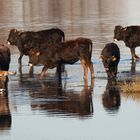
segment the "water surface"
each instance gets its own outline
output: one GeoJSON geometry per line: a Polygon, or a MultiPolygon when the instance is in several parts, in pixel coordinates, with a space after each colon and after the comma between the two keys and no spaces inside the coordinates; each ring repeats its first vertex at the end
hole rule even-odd
{"type": "MultiPolygon", "coordinates": [[[[119,140],[117,139],[126,140],[140,140],[140,127],[138,122],[140,121],[140,90],[139,86],[140,82],[140,62],[131,62],[130,50],[126,47],[123,42],[117,42],[121,51],[121,58],[118,69],[117,84],[109,88],[109,84],[107,80],[107,76],[100,59],[99,58],[101,51],[106,43],[112,42],[114,26],[119,24],[124,26],[133,25],[140,25],[140,15],[139,8],[140,2],[137,0],[132,1],[130,0],[86,0],[71,0],[67,1],[63,0],[59,1],[53,0],[1,0],[0,11],[0,41],[5,44],[10,29],[15,28],[21,30],[32,30],[36,31],[49,28],[56,27],[61,28],[65,33],[66,39],[70,39],[78,37],[87,37],[92,39],[93,43],[93,50],[92,57],[95,73],[94,83],[91,86],[90,73],[88,76],[88,87],[83,80],[83,72],[80,61],[73,65],[66,65],[66,71],[63,75],[61,84],[59,83],[55,74],[55,69],[49,70],[47,75],[43,81],[38,78],[42,67],[35,67],[34,77],[29,76],[28,56],[23,56],[23,72],[22,76],[19,72],[14,76],[9,76],[8,89],[8,96],[2,95],[0,97],[0,140],[29,140],[33,139],[38,140],[90,140],[94,139],[99,140],[119,140]]],[[[11,58],[10,71],[18,71],[18,62],[19,52],[15,46],[9,46],[11,50],[11,58]]],[[[138,55],[140,55],[138,47],[137,50],[138,55]]]]}

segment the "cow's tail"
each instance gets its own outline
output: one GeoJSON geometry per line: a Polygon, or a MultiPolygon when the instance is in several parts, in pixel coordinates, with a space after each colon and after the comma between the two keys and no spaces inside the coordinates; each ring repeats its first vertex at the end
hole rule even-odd
{"type": "Polygon", "coordinates": [[[65,40],[65,35],[63,31],[62,33],[62,42],[66,41],[65,40]]]}

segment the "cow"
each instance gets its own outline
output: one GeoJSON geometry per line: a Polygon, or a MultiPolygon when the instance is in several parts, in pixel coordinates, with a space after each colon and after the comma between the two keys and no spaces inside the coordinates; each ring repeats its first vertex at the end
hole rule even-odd
{"type": "Polygon", "coordinates": [[[112,43],[107,43],[103,49],[100,56],[102,60],[103,64],[108,76],[108,79],[112,79],[112,78],[114,79],[116,77],[118,69],[118,64],[120,60],[120,50],[118,46],[116,45],[118,44],[112,43]]]}
{"type": "Polygon", "coordinates": [[[8,75],[13,75],[17,73],[13,72],[8,71],[9,69],[11,59],[10,54],[11,56],[10,51],[10,49],[4,45],[2,44],[0,44],[0,92],[6,91],[7,89],[8,76],[7,78],[8,75]]]}
{"type": "MultiPolygon", "coordinates": [[[[51,69],[56,67],[61,64],[73,64],[79,60],[80,60],[84,70],[84,79],[87,79],[88,69],[89,67],[91,74],[91,78],[95,77],[94,76],[94,71],[91,59],[92,53],[92,41],[91,39],[79,37],[75,39],[66,41],[59,44],[51,43],[44,49],[31,49],[29,53],[29,63],[32,65],[43,64],[44,66],[41,73],[40,77],[41,79],[43,78],[45,73],[48,70],[46,69],[51,69]]],[[[61,79],[61,68],[58,73],[59,79],[61,79]]]]}
{"type": "MultiPolygon", "coordinates": [[[[17,46],[20,53],[20,55],[18,59],[19,66],[19,70],[21,73],[22,69],[21,71],[22,64],[21,62],[23,55],[28,55],[30,49],[33,48],[40,48],[41,44],[45,42],[47,47],[47,45],[48,43],[53,42],[59,43],[65,40],[65,36],[64,32],[60,29],[56,28],[50,28],[52,29],[48,29],[39,31],[34,32],[36,31],[19,31],[16,29],[11,29],[7,40],[8,44],[17,46]]],[[[33,65],[30,69],[30,73],[33,73],[33,65]]]]}
{"type": "Polygon", "coordinates": [[[140,26],[135,25],[131,26],[123,27],[119,25],[117,25],[116,27],[115,25],[114,34],[114,41],[120,41],[120,40],[124,41],[125,45],[130,48],[132,59],[133,60],[137,60],[140,58],[138,57],[140,56],[136,55],[135,50],[136,47],[140,46],[140,26]]]}

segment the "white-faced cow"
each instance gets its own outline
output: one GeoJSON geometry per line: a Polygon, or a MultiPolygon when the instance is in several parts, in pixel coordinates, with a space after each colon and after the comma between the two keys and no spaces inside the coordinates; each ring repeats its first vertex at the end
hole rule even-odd
{"type": "Polygon", "coordinates": [[[108,79],[111,79],[116,77],[118,69],[118,65],[120,58],[120,51],[118,46],[114,43],[110,43],[106,44],[101,53],[101,55],[102,61],[107,73],[108,77],[108,79]]]}
{"type": "Polygon", "coordinates": [[[123,27],[119,25],[117,26],[115,26],[114,33],[114,40],[117,41],[117,40],[120,41],[120,40],[124,41],[125,45],[130,48],[131,51],[132,59],[136,60],[139,59],[139,56],[136,55],[135,50],[136,47],[140,46],[140,26],[131,26],[123,27]]]}
{"type": "MultiPolygon", "coordinates": [[[[35,32],[33,31],[19,31],[15,29],[11,29],[11,30],[8,37],[7,42],[8,40],[8,44],[17,46],[20,52],[20,56],[18,60],[19,64],[19,71],[22,72],[21,67],[21,60],[23,56],[24,55],[28,55],[30,49],[33,48],[39,48],[43,45],[41,44],[44,43],[46,44],[46,47],[48,43],[52,42],[59,43],[65,40],[65,36],[63,31],[60,29],[56,28],[52,28],[52,29],[43,30],[35,32]]],[[[30,68],[30,73],[33,73],[33,67],[30,68]]]]}
{"type": "MultiPolygon", "coordinates": [[[[30,50],[29,55],[29,63],[35,65],[39,64],[43,64],[44,65],[44,69],[43,67],[40,78],[43,78],[46,71],[50,68],[50,69],[56,67],[60,64],[73,64],[79,60],[80,60],[84,70],[84,79],[87,79],[88,69],[89,67],[91,74],[92,79],[94,76],[94,71],[91,59],[92,51],[92,42],[90,39],[86,38],[78,38],[73,40],[63,42],[59,44],[52,43],[44,49],[34,49],[30,50]]],[[[61,79],[61,70],[59,70],[58,75],[59,75],[59,79],[61,79]]]]}

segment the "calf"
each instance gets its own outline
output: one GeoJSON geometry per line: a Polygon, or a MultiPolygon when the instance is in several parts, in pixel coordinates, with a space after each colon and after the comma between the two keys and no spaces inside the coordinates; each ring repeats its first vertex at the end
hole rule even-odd
{"type": "Polygon", "coordinates": [[[116,40],[120,41],[120,40],[124,41],[126,46],[130,48],[131,52],[132,59],[139,59],[139,55],[138,57],[135,53],[135,48],[138,46],[140,46],[140,26],[131,26],[123,27],[119,25],[117,26],[115,26],[114,33],[114,38],[115,42],[116,40]]]}
{"type": "Polygon", "coordinates": [[[108,43],[108,45],[107,43],[101,53],[101,55],[102,61],[107,73],[109,79],[111,79],[115,77],[116,77],[117,72],[118,68],[118,64],[120,59],[120,51],[118,47],[115,43],[108,43]]]}
{"type": "MultiPolygon", "coordinates": [[[[63,42],[59,44],[52,43],[44,49],[32,49],[29,53],[29,63],[35,65],[39,64],[43,64],[44,65],[44,69],[43,67],[40,78],[44,78],[43,77],[48,68],[52,68],[56,67],[60,64],[73,64],[79,60],[80,60],[84,70],[84,79],[87,79],[88,69],[89,67],[91,74],[92,79],[94,76],[94,71],[93,66],[91,61],[92,49],[92,42],[90,39],[84,38],[77,38],[77,39],[64,42],[63,42]]],[[[61,77],[61,68],[58,73],[59,77],[60,79],[61,77]]]]}
{"type": "MultiPolygon", "coordinates": [[[[24,55],[28,55],[30,49],[33,48],[39,48],[41,47],[43,42],[47,43],[46,44],[45,48],[46,47],[48,43],[53,42],[59,43],[65,40],[65,36],[63,31],[57,28],[53,28],[51,29],[43,30],[35,32],[31,31],[19,31],[15,29],[12,29],[9,34],[8,39],[8,44],[12,45],[16,45],[18,48],[20,52],[20,56],[18,60],[18,61],[20,65],[19,69],[21,70],[21,60],[23,56],[24,55]]],[[[32,72],[33,68],[34,67],[30,68],[31,73],[32,72]]]]}
{"type": "Polygon", "coordinates": [[[0,92],[7,90],[7,82],[8,80],[7,75],[12,74],[12,75],[15,74],[15,73],[7,71],[9,70],[10,60],[11,60],[10,55],[10,49],[7,47],[3,45],[0,45],[0,92]]]}

